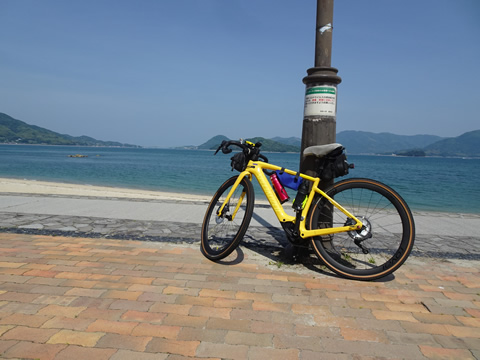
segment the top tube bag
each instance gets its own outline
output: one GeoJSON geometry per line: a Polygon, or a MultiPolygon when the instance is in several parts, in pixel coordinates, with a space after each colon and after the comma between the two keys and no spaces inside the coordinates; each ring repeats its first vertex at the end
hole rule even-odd
{"type": "Polygon", "coordinates": [[[289,174],[282,170],[277,170],[276,173],[280,182],[283,186],[294,190],[298,190],[299,187],[303,180],[299,175],[293,175],[289,174]]]}

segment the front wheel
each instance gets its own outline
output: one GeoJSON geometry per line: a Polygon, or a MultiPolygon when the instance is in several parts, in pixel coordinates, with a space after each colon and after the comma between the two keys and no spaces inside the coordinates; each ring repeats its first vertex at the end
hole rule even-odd
{"type": "Polygon", "coordinates": [[[243,238],[248,227],[253,213],[254,201],[254,191],[252,183],[248,178],[244,177],[235,190],[232,196],[222,209],[221,208],[227,196],[237,180],[238,176],[234,176],[221,185],[212,199],[207,209],[202,226],[201,237],[201,251],[204,256],[211,260],[216,261],[226,257],[235,250],[243,238]]]}
{"type": "MultiPolygon", "coordinates": [[[[361,221],[363,225],[361,230],[322,236],[312,238],[312,247],[319,258],[329,269],[346,278],[360,280],[372,280],[380,278],[392,273],[402,265],[409,255],[414,244],[415,228],[412,214],[404,200],[391,188],[375,180],[354,178],[340,181],[327,190],[326,193],[361,221]]],[[[319,197],[314,203],[307,222],[310,229],[337,227],[353,224],[353,220],[350,219],[323,197],[319,197]]]]}

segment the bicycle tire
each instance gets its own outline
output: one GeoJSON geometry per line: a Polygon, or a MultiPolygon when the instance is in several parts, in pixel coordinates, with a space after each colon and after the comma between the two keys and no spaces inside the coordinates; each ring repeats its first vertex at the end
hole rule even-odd
{"type": "Polygon", "coordinates": [[[204,256],[213,261],[221,260],[229,255],[237,248],[244,236],[248,227],[253,213],[254,201],[254,189],[250,180],[245,177],[242,180],[224,209],[223,214],[219,217],[217,213],[238,177],[234,176],[223,183],[213,197],[208,207],[203,221],[201,233],[201,251],[204,256]],[[240,197],[242,202],[233,219],[232,215],[236,208],[240,197]],[[245,196],[241,197],[242,193],[245,196]]]}
{"type": "MultiPolygon", "coordinates": [[[[386,185],[371,179],[352,178],[344,180],[332,185],[326,192],[331,197],[365,224],[363,230],[345,232],[312,238],[311,243],[314,251],[319,258],[330,270],[345,278],[359,280],[375,280],[391,274],[403,264],[409,255],[413,247],[415,235],[415,226],[413,217],[408,206],[398,193],[386,185]],[[368,251],[367,255],[359,246],[355,244],[355,240],[368,251]]],[[[323,197],[319,196],[307,219],[307,225],[311,229],[324,228],[334,226],[342,226],[349,223],[347,216],[333,206],[323,197]]]]}

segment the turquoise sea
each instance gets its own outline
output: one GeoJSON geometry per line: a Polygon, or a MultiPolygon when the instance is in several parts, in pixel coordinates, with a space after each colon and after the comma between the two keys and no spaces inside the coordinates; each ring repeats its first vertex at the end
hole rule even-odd
{"type": "MultiPolygon", "coordinates": [[[[160,149],[106,148],[54,146],[0,145],[0,177],[45,181],[130,188],[139,189],[212,195],[225,179],[237,173],[230,171],[230,158],[232,154],[227,155],[219,153],[214,157],[212,151],[160,149]],[[89,155],[84,158],[72,158],[68,156],[75,154],[89,155]]],[[[348,176],[373,178],[382,181],[397,190],[405,199],[413,211],[431,211],[473,213],[480,214],[480,159],[442,158],[419,158],[405,157],[348,155],[348,161],[354,163],[355,167],[348,176]]],[[[298,170],[299,154],[286,153],[265,153],[271,162],[294,170],[298,170]]],[[[257,187],[256,196],[261,196],[257,187]]]]}

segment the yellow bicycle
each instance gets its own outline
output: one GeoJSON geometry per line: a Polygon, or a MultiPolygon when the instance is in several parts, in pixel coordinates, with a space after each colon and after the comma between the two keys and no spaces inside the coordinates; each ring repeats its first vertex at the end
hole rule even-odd
{"type": "Polygon", "coordinates": [[[342,277],[359,280],[374,280],[392,273],[402,265],[410,254],[414,243],[415,231],[414,219],[408,206],[398,193],[386,185],[374,180],[362,178],[349,178],[335,183],[324,191],[318,187],[321,180],[326,181],[345,175],[352,166],[347,162],[343,147],[339,144],[313,146],[305,149],[304,156],[314,156],[317,162],[317,178],[268,163],[268,158],[260,153],[261,143],[237,141],[223,141],[215,153],[221,150],[226,154],[232,152],[231,146],[239,147],[242,151],[232,156],[232,168],[241,172],[223,183],[213,197],[208,207],[203,221],[201,235],[201,251],[208,259],[215,261],[225,258],[235,250],[245,235],[253,213],[254,203],[254,190],[251,180],[255,177],[284,230],[287,238],[296,247],[311,247],[320,260],[331,270],[342,277]],[[287,214],[279,198],[267,177],[275,173],[287,178],[286,182],[295,183],[294,188],[298,188],[293,205],[295,216],[287,214]]]}

